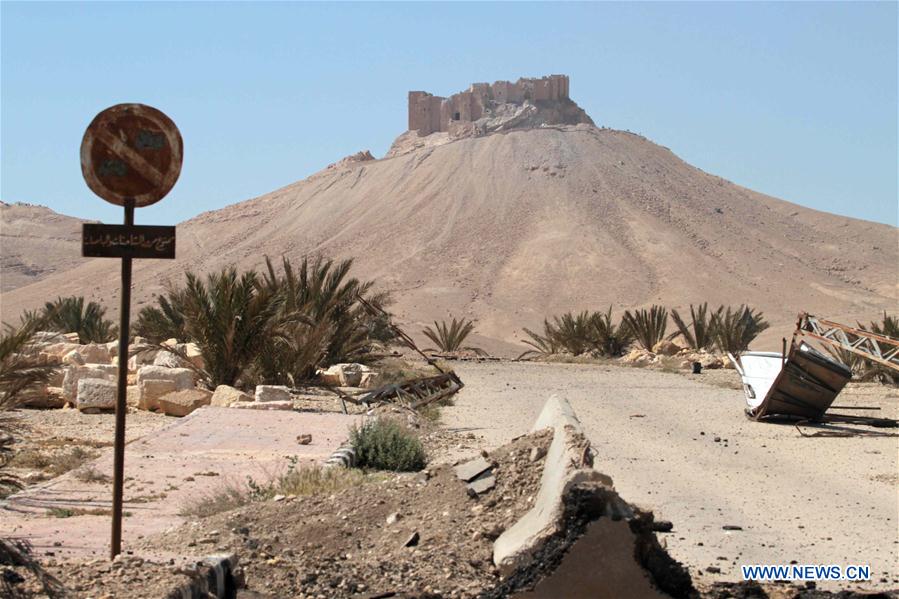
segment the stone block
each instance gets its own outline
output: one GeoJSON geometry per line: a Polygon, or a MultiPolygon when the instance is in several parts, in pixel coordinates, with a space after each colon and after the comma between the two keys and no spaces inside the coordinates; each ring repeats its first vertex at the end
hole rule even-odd
{"type": "Polygon", "coordinates": [[[255,402],[262,402],[285,401],[291,401],[291,396],[288,387],[284,386],[266,385],[257,385],[255,389],[255,402]]]}
{"type": "Polygon", "coordinates": [[[343,363],[332,365],[327,369],[319,372],[320,379],[327,384],[350,387],[359,387],[361,383],[363,375],[374,371],[364,365],[355,363],[343,363]]]}
{"type": "Polygon", "coordinates": [[[137,386],[138,390],[138,395],[137,408],[144,410],[158,410],[158,399],[165,395],[179,390],[175,381],[162,379],[144,379],[139,382],[137,386]]]}
{"type": "Polygon", "coordinates": [[[135,408],[139,408],[140,398],[140,388],[136,385],[128,385],[126,388],[126,404],[130,407],[135,408]]]}
{"type": "Polygon", "coordinates": [[[83,356],[77,349],[74,349],[62,356],[61,360],[63,364],[67,365],[76,366],[80,366],[85,364],[86,362],[83,356]]]}
{"type": "Polygon", "coordinates": [[[68,401],[75,402],[77,391],[78,381],[83,378],[90,378],[103,379],[115,381],[117,374],[117,367],[106,364],[86,364],[82,366],[72,366],[66,369],[62,385],[64,395],[68,401]]]}
{"type": "Polygon", "coordinates": [[[254,402],[254,397],[235,388],[227,385],[219,385],[213,393],[210,405],[218,407],[227,407],[239,402],[254,402]]]}
{"type": "Polygon", "coordinates": [[[77,394],[75,404],[80,411],[110,410],[115,408],[116,396],[116,383],[107,379],[97,378],[80,378],[77,384],[77,394]]]}
{"type": "Polygon", "coordinates": [[[110,355],[105,345],[97,344],[88,344],[82,346],[78,349],[78,353],[83,357],[84,363],[97,364],[110,364],[110,355]]]}
{"type": "Polygon", "coordinates": [[[176,383],[176,390],[184,390],[193,388],[195,380],[195,374],[192,370],[184,368],[169,368],[152,365],[139,367],[136,380],[138,385],[143,380],[169,380],[176,383]]]}
{"type": "Polygon", "coordinates": [[[192,366],[199,369],[205,369],[205,362],[199,346],[194,343],[184,343],[177,346],[179,350],[183,352],[192,366]]]}
{"type": "Polygon", "coordinates": [[[180,357],[173,353],[168,351],[160,350],[156,355],[152,363],[153,365],[168,368],[180,368],[184,367],[183,361],[180,357]]]}
{"type": "Polygon", "coordinates": [[[199,408],[210,404],[212,394],[209,390],[195,389],[191,389],[173,392],[164,395],[157,400],[159,410],[168,415],[182,417],[187,415],[199,408]]]}
{"type": "Polygon", "coordinates": [[[267,401],[263,402],[257,401],[253,402],[238,402],[230,405],[231,408],[240,409],[263,410],[293,410],[293,401],[267,401]]]}

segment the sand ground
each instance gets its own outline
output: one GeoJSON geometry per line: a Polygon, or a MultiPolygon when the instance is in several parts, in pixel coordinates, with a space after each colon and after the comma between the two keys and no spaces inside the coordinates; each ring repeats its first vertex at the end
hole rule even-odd
{"type": "MultiPolygon", "coordinates": [[[[744,418],[742,391],[725,388],[723,379],[736,373],[694,376],[614,366],[525,363],[460,363],[455,365],[466,386],[456,397],[454,406],[443,409],[442,422],[450,429],[482,435],[488,445],[499,445],[529,430],[548,395],[555,393],[571,401],[597,451],[596,468],[612,477],[620,494],[632,503],[654,510],[656,518],[673,521],[673,532],[662,535],[674,557],[688,565],[698,585],[717,580],[741,580],[741,564],[869,564],[873,578],[865,583],[818,583],[819,588],[899,588],[899,548],[897,482],[899,451],[896,429],[854,428],[854,436],[802,436],[795,426],[758,423],[744,418]],[[708,567],[720,568],[720,575],[706,571],[708,567]],[[723,530],[733,524],[743,530],[723,530]]],[[[896,419],[899,392],[874,384],[850,385],[834,405],[877,406],[881,410],[857,413],[896,419]]],[[[802,427],[805,434],[841,432],[845,429],[802,427]]]]}

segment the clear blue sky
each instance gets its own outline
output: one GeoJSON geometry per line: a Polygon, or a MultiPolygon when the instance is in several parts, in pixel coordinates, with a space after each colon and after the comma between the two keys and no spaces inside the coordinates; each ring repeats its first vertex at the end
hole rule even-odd
{"type": "Polygon", "coordinates": [[[447,4],[127,3],[1,3],[2,30],[0,199],[45,204],[66,214],[118,223],[122,213],[90,193],[81,177],[77,150],[85,127],[99,110],[119,102],[142,102],[161,108],[180,126],[186,147],[182,178],[166,200],[137,212],[139,224],[173,224],[199,213],[262,194],[305,177],[347,154],[367,148],[380,157],[406,125],[406,91],[416,89],[444,95],[465,89],[469,83],[566,72],[571,76],[571,95],[600,125],[637,132],[667,147],[695,166],[756,190],[810,207],[897,225],[897,3],[745,3],[447,4]]]}

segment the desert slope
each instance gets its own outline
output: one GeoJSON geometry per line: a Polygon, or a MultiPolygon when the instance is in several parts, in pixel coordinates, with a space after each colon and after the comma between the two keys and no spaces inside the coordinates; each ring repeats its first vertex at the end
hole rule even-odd
{"type": "MultiPolygon", "coordinates": [[[[768,346],[790,331],[797,311],[804,310],[846,320],[867,319],[897,306],[897,228],[823,213],[753,192],[688,165],[666,149],[636,135],[582,124],[511,131],[424,148],[391,158],[335,167],[267,195],[195,217],[178,226],[178,261],[140,261],[135,270],[135,298],[138,305],[162,290],[166,280],[181,280],[184,268],[205,271],[226,265],[259,266],[264,255],[297,257],[309,251],[357,259],[355,274],[375,279],[396,294],[395,314],[415,332],[425,322],[451,314],[476,318],[484,347],[510,350],[522,326],[537,327],[544,315],[587,308],[616,310],[659,302],[674,307],[697,302],[751,304],[762,309],[774,325],[765,340],[768,346]]],[[[52,295],[78,293],[115,305],[118,283],[116,261],[96,260],[2,295],[2,318],[8,320],[52,295]]]]}
{"type": "Polygon", "coordinates": [[[81,224],[85,221],[57,213],[46,207],[21,203],[11,204],[0,202],[0,291],[4,292],[21,287],[81,264],[81,224]]]}

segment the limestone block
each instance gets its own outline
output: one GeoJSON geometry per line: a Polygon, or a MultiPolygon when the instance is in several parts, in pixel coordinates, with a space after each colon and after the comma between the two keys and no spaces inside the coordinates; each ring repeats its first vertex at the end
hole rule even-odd
{"type": "Polygon", "coordinates": [[[169,368],[152,365],[149,366],[142,366],[138,371],[136,380],[138,385],[143,380],[169,380],[176,383],[176,390],[184,390],[193,388],[195,379],[194,371],[184,368],[169,368]]]}
{"type": "Polygon", "coordinates": [[[231,405],[231,408],[241,409],[264,410],[293,410],[293,401],[266,401],[264,402],[256,401],[254,402],[238,402],[231,405]]]}
{"type": "Polygon", "coordinates": [[[136,385],[128,385],[126,388],[126,404],[130,407],[135,408],[139,408],[140,396],[140,388],[136,385]]]}
{"type": "Polygon", "coordinates": [[[257,385],[255,389],[255,402],[261,402],[284,401],[292,401],[288,387],[284,386],[264,385],[257,385]]]}
{"type": "Polygon", "coordinates": [[[106,364],[87,364],[80,366],[71,366],[67,368],[63,380],[62,386],[65,398],[69,401],[74,402],[77,394],[77,388],[79,380],[83,378],[90,378],[103,379],[115,381],[118,369],[114,366],[106,364]]]}
{"type": "Polygon", "coordinates": [[[132,372],[136,372],[142,365],[152,365],[157,354],[158,350],[146,348],[143,344],[135,344],[129,346],[129,352],[128,369],[132,372]]]}
{"type": "Polygon", "coordinates": [[[178,344],[178,349],[186,355],[189,362],[196,368],[201,369],[205,368],[205,362],[199,346],[193,343],[178,344]]]}
{"type": "Polygon", "coordinates": [[[190,389],[173,392],[164,395],[157,400],[160,411],[168,415],[182,417],[187,415],[200,407],[205,406],[210,404],[212,393],[207,390],[197,389],[190,389]]]}
{"type": "Polygon", "coordinates": [[[210,405],[220,407],[227,407],[239,402],[250,402],[254,401],[254,397],[228,385],[219,385],[213,394],[210,405]]]}
{"type": "Polygon", "coordinates": [[[182,368],[184,365],[182,360],[175,354],[168,351],[164,351],[160,350],[156,355],[152,363],[155,366],[159,366],[169,368],[182,368]]]}
{"type": "Polygon", "coordinates": [[[116,383],[102,378],[82,378],[78,380],[77,389],[77,395],[75,405],[80,411],[93,410],[107,410],[115,408],[116,394],[116,383]]]}
{"type": "Polygon", "coordinates": [[[78,350],[81,346],[76,343],[72,343],[65,341],[66,342],[56,343],[43,347],[43,351],[56,355],[61,358],[73,350],[78,350]]]}
{"type": "Polygon", "coordinates": [[[64,333],[62,336],[71,343],[76,344],[80,344],[80,335],[76,332],[71,332],[67,333],[64,333]]]}
{"type": "Polygon", "coordinates": [[[137,386],[138,390],[138,398],[137,405],[138,409],[147,410],[158,410],[158,399],[164,395],[174,392],[178,390],[176,383],[172,380],[156,379],[146,379],[140,381],[137,386]]]}
{"type": "Polygon", "coordinates": [[[33,334],[33,342],[40,344],[54,344],[67,342],[67,340],[61,333],[53,331],[38,331],[33,334]]]}
{"type": "Polygon", "coordinates": [[[78,349],[78,353],[84,358],[85,363],[100,364],[110,364],[110,356],[105,345],[97,344],[88,344],[82,346],[78,349]]]}
{"type": "Polygon", "coordinates": [[[74,349],[62,356],[61,360],[63,364],[68,365],[80,366],[86,363],[85,359],[77,349],[74,349]]]}
{"type": "Polygon", "coordinates": [[[353,363],[343,363],[330,366],[327,370],[321,371],[320,376],[324,382],[329,381],[325,384],[335,384],[341,386],[345,386],[356,387],[360,386],[363,374],[373,371],[365,365],[353,363]]]}

